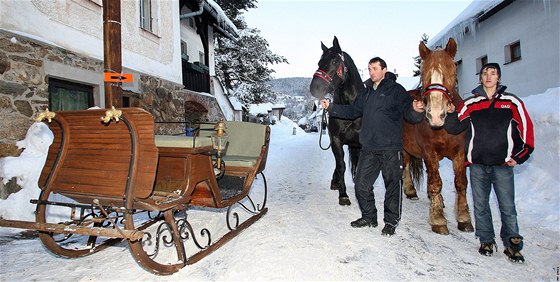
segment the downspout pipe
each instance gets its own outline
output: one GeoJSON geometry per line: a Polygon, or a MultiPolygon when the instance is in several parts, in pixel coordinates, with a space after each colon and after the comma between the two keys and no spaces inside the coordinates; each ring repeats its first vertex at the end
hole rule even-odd
{"type": "Polygon", "coordinates": [[[188,13],[181,15],[180,16],[180,20],[183,20],[191,17],[198,16],[202,14],[204,10],[204,4],[203,6],[204,0],[200,0],[199,2],[198,0],[199,10],[194,12],[188,13]]]}

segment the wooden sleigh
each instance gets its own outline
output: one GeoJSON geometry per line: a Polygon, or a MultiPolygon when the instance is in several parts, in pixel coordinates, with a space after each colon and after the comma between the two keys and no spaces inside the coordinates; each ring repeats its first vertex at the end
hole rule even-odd
{"type": "Polygon", "coordinates": [[[145,269],[156,274],[165,275],[174,273],[186,265],[196,262],[228,241],[267,212],[266,204],[267,188],[263,172],[265,167],[270,137],[270,127],[257,124],[240,122],[227,122],[228,146],[220,161],[221,173],[216,173],[216,155],[209,136],[154,136],[154,119],[147,111],[137,108],[123,108],[111,119],[114,112],[102,110],[69,111],[57,112],[49,125],[55,136],[39,181],[42,190],[38,199],[30,201],[36,205],[36,222],[29,222],[0,219],[0,226],[39,230],[40,239],[47,249],[59,256],[70,258],[88,255],[126,239],[133,257],[145,269]],[[194,228],[186,214],[195,209],[226,214],[226,233],[217,240],[212,240],[210,230],[206,228],[194,228]],[[253,187],[257,176],[262,177],[259,188],[253,187]],[[256,203],[254,194],[259,195],[256,203]]]}

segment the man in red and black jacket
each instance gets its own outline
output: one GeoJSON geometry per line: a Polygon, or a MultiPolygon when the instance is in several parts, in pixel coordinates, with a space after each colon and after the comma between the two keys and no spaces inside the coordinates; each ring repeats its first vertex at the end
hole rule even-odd
{"type": "Polygon", "coordinates": [[[501,70],[497,63],[488,63],[482,67],[479,74],[481,85],[472,91],[473,96],[466,99],[456,113],[454,106],[450,104],[444,128],[450,133],[455,135],[467,129],[466,148],[466,157],[470,172],[470,183],[472,190],[474,206],[476,235],[479,239],[481,244],[478,252],[488,256],[492,255],[495,246],[493,225],[489,202],[490,193],[493,187],[499,203],[502,225],[500,235],[505,248],[504,252],[513,262],[524,262],[524,258],[520,252],[523,246],[522,238],[519,234],[515,204],[515,196],[513,167],[526,161],[534,149],[534,138],[532,121],[522,101],[513,94],[505,92],[506,86],[500,84],[501,70]]]}

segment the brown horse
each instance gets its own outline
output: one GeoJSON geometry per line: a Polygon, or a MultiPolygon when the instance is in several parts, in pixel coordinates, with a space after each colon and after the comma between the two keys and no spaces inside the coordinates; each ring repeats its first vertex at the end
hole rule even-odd
{"type": "Polygon", "coordinates": [[[408,199],[418,199],[413,181],[418,185],[422,170],[422,164],[420,158],[424,160],[427,173],[428,196],[431,201],[429,221],[433,232],[445,235],[449,233],[445,216],[443,211],[444,205],[441,193],[442,181],[438,170],[440,161],[445,157],[452,160],[455,177],[454,182],[456,190],[456,202],[455,211],[459,230],[469,232],[474,230],[471,221],[466,194],[467,183],[465,161],[465,133],[458,135],[448,134],[442,127],[447,114],[447,105],[452,102],[458,109],[461,99],[456,88],[456,67],[453,60],[457,50],[455,39],[450,38],[445,49],[430,50],[422,41],[419,46],[419,52],[423,61],[421,67],[421,76],[422,90],[413,90],[408,92],[413,98],[425,101],[426,119],[419,124],[411,124],[405,121],[403,127],[404,149],[404,191],[408,199]]]}

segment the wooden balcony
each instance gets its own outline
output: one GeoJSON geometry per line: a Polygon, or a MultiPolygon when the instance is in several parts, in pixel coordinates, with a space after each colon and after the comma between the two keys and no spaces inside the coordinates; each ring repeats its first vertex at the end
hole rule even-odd
{"type": "Polygon", "coordinates": [[[210,93],[210,79],[208,67],[202,64],[196,63],[191,63],[183,60],[182,65],[182,72],[183,84],[186,89],[193,91],[210,93]]]}

